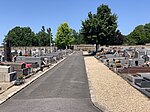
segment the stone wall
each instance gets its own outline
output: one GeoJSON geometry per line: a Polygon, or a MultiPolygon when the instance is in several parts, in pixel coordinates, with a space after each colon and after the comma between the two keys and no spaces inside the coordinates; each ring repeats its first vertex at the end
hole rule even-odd
{"type": "MultiPolygon", "coordinates": [[[[79,45],[72,45],[75,51],[76,50],[86,50],[84,51],[91,50],[95,50],[95,45],[87,44],[83,44],[79,45]]],[[[28,47],[13,47],[10,49],[15,50],[24,50],[37,49],[45,49],[45,48],[49,50],[51,49],[50,46],[42,47],[30,47],[26,46],[28,47]]],[[[120,45],[116,46],[118,45],[115,45],[111,46],[108,47],[141,47],[150,48],[150,45],[135,45],[137,46],[129,45],[131,46],[124,45],[120,45]]],[[[3,51],[4,49],[1,45],[0,47],[0,51],[3,51]]],[[[51,48],[54,49],[54,47],[51,48]]]]}
{"type": "Polygon", "coordinates": [[[86,51],[91,50],[95,50],[95,45],[87,44],[83,44],[79,45],[72,45],[74,46],[74,50],[81,50],[86,51]]]}

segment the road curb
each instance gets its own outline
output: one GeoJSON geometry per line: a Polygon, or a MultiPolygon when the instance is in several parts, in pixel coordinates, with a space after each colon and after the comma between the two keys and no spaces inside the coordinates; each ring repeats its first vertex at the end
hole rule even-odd
{"type": "MultiPolygon", "coordinates": [[[[33,75],[33,76],[36,75],[38,76],[36,76],[28,82],[25,83],[25,84],[18,86],[13,86],[6,91],[0,95],[0,106],[2,104],[14,95],[26,87],[40,77],[50,70],[56,66],[60,63],[64,61],[67,57],[64,57],[63,59],[59,61],[55,64],[49,68],[42,72],[41,71],[33,75]]],[[[70,53],[69,57],[71,55],[70,53]]]]}

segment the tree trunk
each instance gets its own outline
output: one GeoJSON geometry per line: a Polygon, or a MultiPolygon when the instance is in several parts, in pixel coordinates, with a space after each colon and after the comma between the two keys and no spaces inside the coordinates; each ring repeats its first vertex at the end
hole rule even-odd
{"type": "Polygon", "coordinates": [[[99,48],[99,44],[96,44],[96,54],[99,48]]]}

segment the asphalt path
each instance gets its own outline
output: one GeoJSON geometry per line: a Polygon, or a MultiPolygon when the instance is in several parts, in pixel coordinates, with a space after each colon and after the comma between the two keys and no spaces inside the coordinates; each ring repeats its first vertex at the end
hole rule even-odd
{"type": "Polygon", "coordinates": [[[74,54],[70,56],[64,61],[46,73],[27,87],[15,95],[4,103],[0,105],[0,112],[102,112],[94,106],[91,101],[90,96],[87,77],[85,69],[84,60],[82,54],[82,52],[75,52],[74,54]]]}

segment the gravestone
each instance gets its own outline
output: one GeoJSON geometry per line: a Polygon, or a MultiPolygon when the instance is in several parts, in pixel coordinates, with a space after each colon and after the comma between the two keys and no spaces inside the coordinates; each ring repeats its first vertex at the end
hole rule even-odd
{"type": "Polygon", "coordinates": [[[150,73],[138,73],[139,76],[146,78],[150,80],[150,73]]]}
{"type": "Polygon", "coordinates": [[[10,82],[13,81],[17,79],[17,76],[16,71],[13,70],[13,67],[9,66],[0,66],[0,81],[6,82],[10,82]]]}
{"type": "Polygon", "coordinates": [[[14,71],[16,71],[18,76],[18,74],[21,74],[26,76],[30,73],[30,69],[28,68],[26,68],[26,64],[24,63],[19,63],[9,62],[5,62],[4,65],[8,65],[14,68],[14,71]]]}
{"type": "Polygon", "coordinates": [[[144,60],[144,62],[149,61],[149,56],[147,55],[143,55],[142,57],[144,60]]]}
{"type": "Polygon", "coordinates": [[[1,62],[4,62],[5,60],[4,56],[1,56],[0,59],[1,62]]]}
{"type": "Polygon", "coordinates": [[[47,63],[52,63],[53,59],[53,58],[52,54],[51,56],[39,56],[44,59],[45,58],[47,58],[47,63]]]}
{"type": "Polygon", "coordinates": [[[139,83],[137,83],[135,84],[142,88],[150,88],[150,81],[145,79],[144,79],[139,83]]]}
{"type": "Polygon", "coordinates": [[[135,60],[135,66],[136,66],[140,65],[138,64],[138,60],[135,60]]]}
{"type": "Polygon", "coordinates": [[[130,81],[134,86],[136,83],[140,83],[143,79],[144,78],[138,75],[134,75],[128,74],[127,78],[129,82],[130,81]]]}
{"type": "Polygon", "coordinates": [[[140,82],[136,82],[135,84],[142,88],[150,88],[150,73],[138,73],[137,75],[143,78],[140,82]]]}
{"type": "Polygon", "coordinates": [[[5,58],[4,57],[5,61],[11,61],[11,40],[7,40],[5,44],[4,45],[4,56],[5,58]]]}
{"type": "Polygon", "coordinates": [[[144,59],[140,58],[139,60],[139,58],[135,59],[137,58],[133,59],[132,66],[135,66],[133,67],[138,66],[136,67],[141,66],[144,64],[144,59]]]}
{"type": "Polygon", "coordinates": [[[29,57],[21,56],[17,56],[16,61],[17,62],[24,62],[29,64],[33,64],[32,65],[33,68],[37,68],[41,66],[41,58],[39,57],[33,57],[27,56],[29,57]]]}
{"type": "Polygon", "coordinates": [[[61,57],[62,57],[60,52],[54,52],[46,55],[49,56],[53,56],[53,58],[54,60],[52,61],[56,61],[61,59],[61,57]]]}

